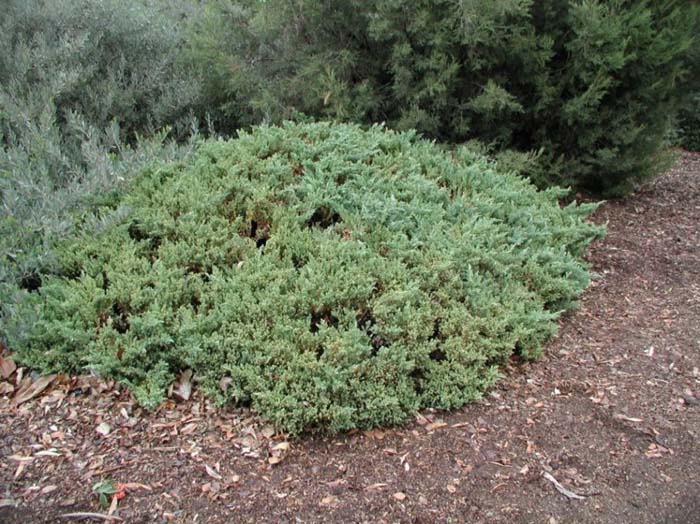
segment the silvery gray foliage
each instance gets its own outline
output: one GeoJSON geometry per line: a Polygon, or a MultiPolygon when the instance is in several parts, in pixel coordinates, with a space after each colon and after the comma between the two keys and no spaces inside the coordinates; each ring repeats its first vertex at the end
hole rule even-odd
{"type": "Polygon", "coordinates": [[[178,61],[184,42],[183,16],[194,4],[146,0],[12,0],[4,7],[0,30],[0,215],[0,305],[2,317],[8,314],[9,296],[29,287],[41,268],[52,266],[51,243],[72,231],[76,222],[94,221],[97,226],[101,220],[90,215],[90,199],[116,189],[133,174],[155,159],[172,160],[189,154],[197,134],[192,108],[199,102],[199,84],[178,61]]]}

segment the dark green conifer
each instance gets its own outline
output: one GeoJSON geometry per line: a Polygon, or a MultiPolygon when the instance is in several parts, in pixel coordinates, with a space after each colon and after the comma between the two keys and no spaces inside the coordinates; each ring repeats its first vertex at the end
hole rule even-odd
{"type": "Polygon", "coordinates": [[[213,10],[210,25],[199,30],[198,56],[208,56],[207,71],[214,71],[212,90],[232,121],[241,123],[288,118],[299,111],[315,117],[371,123],[385,121],[393,128],[416,130],[443,141],[458,142],[476,138],[498,150],[541,151],[539,170],[530,173],[541,187],[551,183],[580,186],[611,196],[624,194],[663,166],[664,139],[688,87],[689,53],[699,45],[700,26],[696,4],[687,0],[634,1],[618,0],[417,0],[409,3],[393,0],[367,0],[319,1],[250,0],[213,10]]]}

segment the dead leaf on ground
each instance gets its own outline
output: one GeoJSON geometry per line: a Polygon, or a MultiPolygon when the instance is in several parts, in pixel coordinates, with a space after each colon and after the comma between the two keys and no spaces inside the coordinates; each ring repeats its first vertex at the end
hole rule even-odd
{"type": "Polygon", "coordinates": [[[126,483],[121,483],[120,486],[124,489],[128,491],[134,491],[132,490],[142,489],[148,491],[152,491],[152,488],[149,486],[141,483],[135,482],[130,482],[126,483]]]}
{"type": "Polygon", "coordinates": [[[290,446],[289,442],[284,441],[286,442],[281,442],[271,448],[272,451],[285,451],[289,450],[290,446]]]}
{"type": "Polygon", "coordinates": [[[441,420],[438,420],[425,426],[425,430],[429,432],[432,431],[448,426],[446,425],[448,424],[441,420]]]}
{"type": "Polygon", "coordinates": [[[230,485],[238,483],[240,480],[240,476],[236,474],[233,474],[226,478],[226,484],[230,486],[230,485]]]}
{"type": "Polygon", "coordinates": [[[643,422],[643,419],[639,418],[630,417],[623,414],[617,414],[613,417],[619,420],[622,420],[634,423],[639,423],[643,422]]]}
{"type": "Polygon", "coordinates": [[[645,456],[649,458],[658,458],[662,457],[666,453],[672,453],[672,451],[665,447],[653,443],[648,446],[648,448],[645,453],[645,456]]]}
{"type": "Polygon", "coordinates": [[[393,494],[393,498],[399,501],[402,501],[406,499],[406,494],[402,492],[397,492],[393,494]]]}
{"type": "Polygon", "coordinates": [[[181,431],[180,429],[180,434],[184,435],[188,435],[194,433],[199,427],[198,423],[194,422],[191,422],[182,427],[181,431]]]}
{"type": "Polygon", "coordinates": [[[56,374],[43,376],[32,382],[24,382],[15,396],[12,402],[17,406],[37,396],[51,384],[56,377],[56,374]]]}
{"type": "Polygon", "coordinates": [[[108,510],[107,515],[112,516],[116,511],[118,507],[119,499],[117,495],[115,494],[112,498],[111,503],[108,510]]]}
{"type": "Polygon", "coordinates": [[[34,457],[30,456],[26,456],[15,454],[8,456],[9,459],[19,462],[30,462],[34,460],[34,457]]]}
{"type": "Polygon", "coordinates": [[[36,457],[57,457],[61,456],[61,453],[55,448],[51,448],[49,449],[40,451],[35,454],[36,457]]]}
{"type": "Polygon", "coordinates": [[[427,425],[430,421],[425,417],[419,413],[416,416],[416,421],[419,425],[423,426],[427,425]]]}
{"type": "Polygon", "coordinates": [[[18,480],[21,476],[25,469],[25,462],[20,462],[20,463],[15,471],[14,476],[13,475],[14,480],[18,480]]]}
{"type": "Polygon", "coordinates": [[[0,382],[0,395],[8,395],[14,392],[14,386],[11,384],[7,382],[0,382]]]}
{"type": "Polygon", "coordinates": [[[192,369],[187,369],[180,374],[178,378],[172,386],[172,396],[181,401],[188,401],[192,392],[192,383],[191,381],[193,373],[192,369]]]}
{"type": "Polygon", "coordinates": [[[0,375],[3,379],[7,379],[13,374],[16,369],[16,365],[12,359],[7,359],[0,356],[0,375]]]}
{"type": "Polygon", "coordinates": [[[334,496],[330,495],[332,496],[327,496],[322,499],[320,503],[320,505],[326,506],[330,506],[335,504],[338,502],[338,498],[334,496]]]}
{"type": "Polygon", "coordinates": [[[207,474],[208,475],[216,480],[222,480],[222,476],[213,468],[207,464],[205,464],[205,470],[207,474]]]}
{"type": "Polygon", "coordinates": [[[382,440],[386,437],[386,433],[380,430],[373,429],[375,430],[368,430],[364,432],[365,436],[369,438],[378,440],[382,440]]]}
{"type": "Polygon", "coordinates": [[[97,427],[95,431],[101,435],[106,437],[111,431],[111,429],[110,425],[105,422],[101,422],[97,427]]]}
{"type": "Polygon", "coordinates": [[[375,483],[366,487],[365,488],[366,491],[372,491],[379,490],[383,489],[389,485],[385,483],[375,483]]]}

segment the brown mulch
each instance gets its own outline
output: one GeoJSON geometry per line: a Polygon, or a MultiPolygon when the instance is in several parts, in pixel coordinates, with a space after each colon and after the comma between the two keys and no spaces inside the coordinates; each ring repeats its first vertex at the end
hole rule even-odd
{"type": "Polygon", "coordinates": [[[608,224],[608,236],[590,249],[589,258],[600,277],[584,295],[580,309],[561,320],[560,335],[550,343],[541,361],[509,368],[499,386],[479,402],[453,413],[425,412],[413,425],[386,430],[289,441],[243,410],[217,410],[195,392],[187,402],[170,401],[154,414],[141,411],[121,387],[84,377],[56,377],[46,390],[16,407],[12,401],[16,385],[24,383],[26,398],[34,381],[25,370],[12,371],[6,354],[0,370],[11,376],[0,382],[0,523],[79,522],[61,515],[78,512],[108,514],[91,491],[95,483],[108,478],[127,486],[110,512],[127,523],[279,523],[571,523],[700,524],[700,159],[700,154],[683,153],[676,167],[625,201],[605,203],[595,215],[595,221],[608,224]],[[561,494],[554,481],[570,495],[561,494]]]}

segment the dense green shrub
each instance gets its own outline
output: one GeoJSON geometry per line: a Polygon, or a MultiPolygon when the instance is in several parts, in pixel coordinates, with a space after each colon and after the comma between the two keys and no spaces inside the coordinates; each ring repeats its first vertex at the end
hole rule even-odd
{"type": "Polygon", "coordinates": [[[158,158],[173,158],[186,153],[189,148],[163,144],[167,133],[151,133],[165,125],[184,126],[191,107],[197,104],[199,87],[177,63],[183,44],[183,28],[165,12],[185,13],[186,3],[139,0],[12,0],[4,3],[0,27],[0,339],[3,333],[1,318],[11,313],[12,296],[23,288],[35,287],[42,268],[52,265],[51,239],[69,233],[75,218],[89,209],[91,197],[111,191],[142,166],[158,158]]]}
{"type": "Polygon", "coordinates": [[[679,113],[676,131],[679,144],[686,149],[694,151],[700,151],[700,45],[696,45],[692,50],[688,59],[688,67],[691,73],[690,79],[695,88],[688,100],[679,113]]]}
{"type": "Polygon", "coordinates": [[[699,45],[698,9],[688,0],[637,1],[553,0],[417,0],[409,5],[393,0],[318,1],[244,0],[237,2],[210,0],[210,12],[192,38],[194,55],[199,61],[212,98],[237,124],[288,118],[297,110],[312,116],[370,123],[383,121],[399,129],[413,128],[442,141],[457,142],[477,138],[498,148],[542,152],[535,182],[582,186],[611,195],[623,194],[657,169],[664,137],[686,89],[689,50],[699,45]]]}
{"type": "Polygon", "coordinates": [[[425,406],[452,408],[476,398],[496,378],[498,367],[515,353],[532,359],[556,328],[556,317],[571,306],[590,280],[580,255],[601,230],[584,220],[594,205],[557,205],[564,192],[555,188],[541,192],[513,173],[499,171],[493,163],[465,148],[449,153],[411,133],[395,133],[376,126],[364,132],[357,126],[321,123],[257,128],[232,141],[208,141],[190,161],[155,165],[141,173],[128,190],[105,201],[102,214],[113,223],[98,234],[78,234],[58,245],[61,263],[56,273],[43,276],[41,288],[22,297],[11,320],[10,342],[22,363],[46,371],[88,369],[126,382],[147,407],[160,403],[177,372],[190,367],[206,392],[221,401],[247,403],[285,431],[339,430],[398,423],[425,406]]]}

